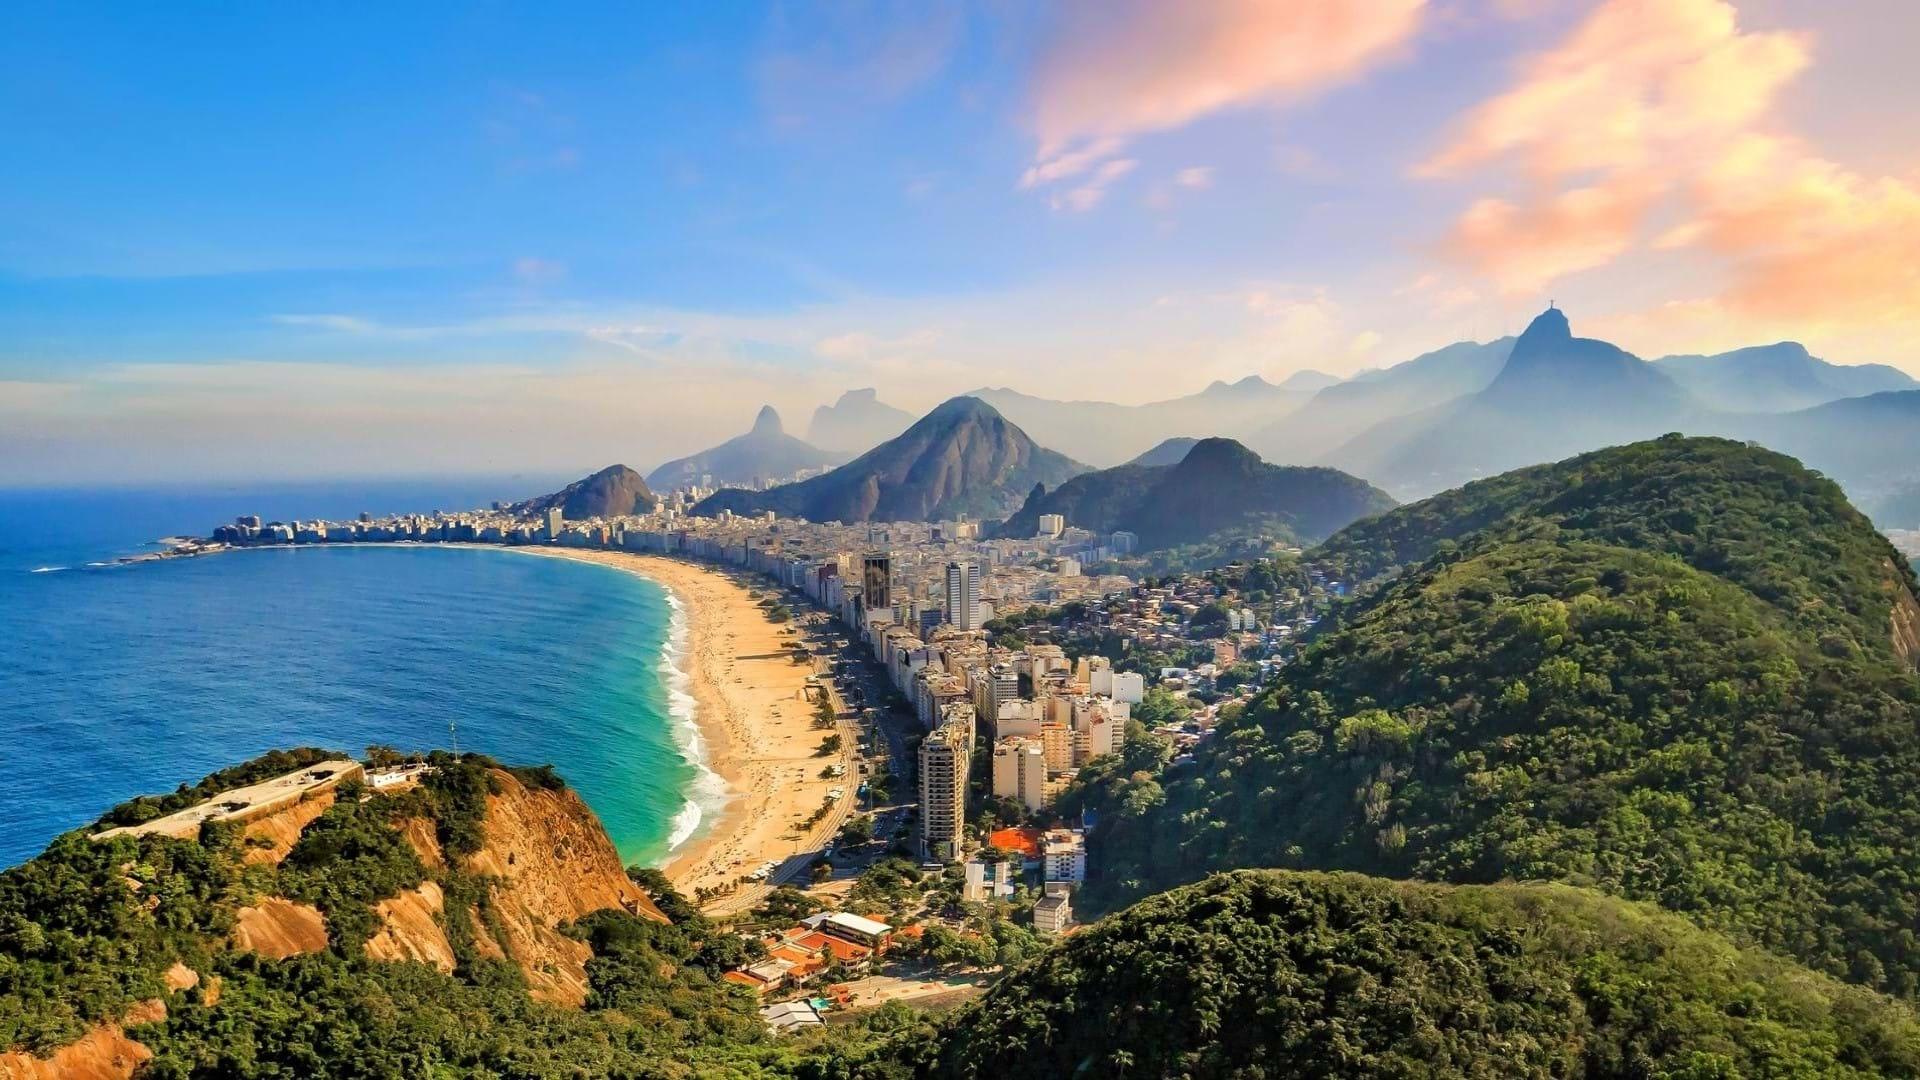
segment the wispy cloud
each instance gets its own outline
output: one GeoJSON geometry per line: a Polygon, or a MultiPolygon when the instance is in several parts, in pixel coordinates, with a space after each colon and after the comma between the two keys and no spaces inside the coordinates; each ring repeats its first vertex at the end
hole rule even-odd
{"type": "Polygon", "coordinates": [[[1083,212],[1093,209],[1103,201],[1109,187],[1134,170],[1138,164],[1137,160],[1124,158],[1106,161],[1097,167],[1090,176],[1074,187],[1054,194],[1050,199],[1050,206],[1056,210],[1083,212]]]}
{"type": "Polygon", "coordinates": [[[327,313],[315,314],[292,313],[271,315],[271,321],[286,326],[310,328],[344,333],[367,334],[376,332],[379,328],[373,321],[353,315],[327,313]]]}
{"type": "Polygon", "coordinates": [[[1086,172],[1121,153],[1130,140],[1147,133],[1175,129],[1219,110],[1252,105],[1276,105],[1298,100],[1353,78],[1387,60],[1410,39],[1419,24],[1426,0],[1196,0],[1175,4],[1135,0],[1079,0],[1064,9],[1054,43],[1043,53],[1035,75],[1030,122],[1039,146],[1022,186],[1055,183],[1086,172]]]}

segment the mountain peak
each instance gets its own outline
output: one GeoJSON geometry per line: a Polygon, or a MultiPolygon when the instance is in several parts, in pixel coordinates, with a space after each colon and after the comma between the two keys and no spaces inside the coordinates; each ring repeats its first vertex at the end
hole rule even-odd
{"type": "Polygon", "coordinates": [[[763,405],[759,411],[750,432],[756,435],[784,434],[781,420],[776,410],[770,405],[763,405]]]}
{"type": "Polygon", "coordinates": [[[1188,468],[1206,468],[1239,464],[1259,464],[1261,459],[1252,451],[1234,439],[1223,437],[1208,437],[1196,442],[1179,464],[1188,468]]]}
{"type": "Polygon", "coordinates": [[[1551,306],[1531,322],[1521,337],[1521,341],[1536,344],[1572,339],[1570,324],[1564,312],[1556,307],[1551,306]]]}
{"type": "Polygon", "coordinates": [[[957,420],[962,419],[999,419],[1001,414],[984,400],[974,396],[962,395],[947,400],[939,405],[927,415],[926,419],[931,420],[937,418],[957,420]]]}

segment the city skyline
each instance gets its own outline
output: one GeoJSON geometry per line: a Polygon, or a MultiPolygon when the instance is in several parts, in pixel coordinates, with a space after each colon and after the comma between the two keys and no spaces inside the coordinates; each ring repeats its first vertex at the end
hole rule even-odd
{"type": "Polygon", "coordinates": [[[1212,380],[1320,369],[1344,376],[1445,344],[1517,332],[1548,299],[1580,312],[1582,329],[1650,357],[1799,338],[1827,360],[1920,369],[1920,184],[1905,122],[1920,95],[1900,53],[1920,14],[1891,0],[1817,12],[1786,3],[1322,0],[1306,4],[756,7],[713,12],[580,9],[561,22],[526,9],[196,16],[52,7],[21,10],[0,53],[1,134],[17,159],[0,201],[0,484],[549,470],[620,459],[643,469],[742,429],[769,402],[798,430],[813,407],[863,385],[913,412],[980,385],[1131,403],[1192,394],[1212,380]]]}

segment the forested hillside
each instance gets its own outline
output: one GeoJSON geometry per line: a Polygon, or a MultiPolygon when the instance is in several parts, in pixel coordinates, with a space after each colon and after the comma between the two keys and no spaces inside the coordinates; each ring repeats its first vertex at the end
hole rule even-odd
{"type": "Polygon", "coordinates": [[[1910,1009],[1728,941],[1647,907],[1561,886],[1448,887],[1343,875],[1241,871],[1151,899],[1070,939],[936,1026],[904,1033],[864,1076],[1007,1077],[1553,1076],[1576,1077],[1908,1076],[1920,1069],[1920,1026],[1910,1009]]]}
{"type": "MultiPolygon", "coordinates": [[[[394,794],[370,794],[350,785],[318,815],[305,814],[290,849],[281,854],[253,830],[208,825],[196,841],[132,835],[97,842],[76,831],[35,859],[0,874],[0,1074],[7,1074],[8,1050],[44,1054],[119,1020],[151,1056],[141,1077],[382,1077],[386,1076],[683,1077],[695,1061],[727,1075],[786,1075],[804,1058],[798,1047],[774,1043],[746,995],[719,978],[745,956],[743,940],[712,928],[655,876],[646,880],[659,909],[617,871],[614,883],[553,878],[581,865],[582,849],[607,844],[596,823],[549,770],[505,770],[482,758],[438,755],[423,785],[394,794]],[[583,908],[611,892],[634,897],[530,936],[511,878],[548,859],[541,892],[580,891],[583,908]],[[560,807],[510,866],[494,864],[502,836],[488,809],[503,797],[528,808],[560,807]],[[269,947],[243,933],[274,903],[283,911],[318,910],[318,940],[269,947]],[[413,948],[403,958],[379,947],[407,931],[396,912],[408,896],[443,897],[438,916],[415,930],[447,951],[413,948]],[[584,959],[585,1007],[555,1001],[556,969],[584,959]]],[[[274,774],[291,755],[277,755],[210,777],[212,788],[274,774]]],[[[179,800],[130,802],[111,817],[141,821],[179,800]]],[[[127,1075],[103,1062],[97,1075],[127,1075]]]]}
{"type": "Polygon", "coordinates": [[[1726,441],[1667,438],[1496,478],[1353,526],[1315,554],[1362,579],[1405,563],[1405,571],[1352,605],[1252,707],[1222,727],[1191,769],[1121,781],[1091,795],[1106,809],[1094,846],[1109,900],[1132,897],[1221,868],[1256,866],[1340,869],[1449,882],[1556,880],[1650,901],[1861,984],[1913,996],[1920,981],[1920,688],[1893,636],[1892,611],[1912,611],[1914,576],[1831,483],[1778,455],[1726,441]]]}

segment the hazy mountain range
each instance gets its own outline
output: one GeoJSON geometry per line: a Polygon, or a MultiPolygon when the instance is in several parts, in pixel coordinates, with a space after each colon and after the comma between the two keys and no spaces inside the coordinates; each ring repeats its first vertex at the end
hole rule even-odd
{"type": "Polygon", "coordinates": [[[762,406],[750,431],[707,450],[662,464],[646,477],[648,485],[659,492],[697,483],[710,476],[712,486],[753,486],[763,481],[789,478],[803,470],[818,469],[844,462],[852,454],[822,449],[785,433],[778,412],[770,406],[762,406]]]}
{"type": "MultiPolygon", "coordinates": [[[[1257,376],[1214,383],[1199,393],[1140,405],[1046,399],[1007,388],[987,388],[949,402],[918,422],[868,389],[851,390],[813,414],[807,442],[786,434],[769,408],[746,435],[655,469],[650,485],[661,490],[705,474],[725,486],[836,464],[857,451],[864,456],[807,486],[709,500],[704,509],[759,507],[821,519],[968,514],[992,519],[1018,511],[1038,482],[1052,489],[1087,466],[1172,466],[1204,437],[1229,437],[1268,463],[1335,468],[1409,500],[1482,476],[1670,432],[1718,435],[1765,443],[1835,477],[1870,512],[1899,513],[1920,479],[1920,382],[1889,366],[1830,364],[1794,342],[1646,361],[1608,342],[1576,336],[1565,312],[1549,308],[1516,337],[1456,344],[1346,379],[1304,370],[1277,384],[1257,376]]],[[[1889,525],[1920,525],[1895,516],[1889,525]]]]}
{"type": "Polygon", "coordinates": [[[813,414],[807,434],[808,441],[823,449],[853,454],[862,452],[903,432],[916,419],[911,413],[879,401],[875,389],[865,388],[847,391],[832,405],[821,405],[813,414]]]}
{"type": "Polygon", "coordinates": [[[901,434],[824,475],[763,491],[725,489],[699,503],[692,512],[709,516],[727,510],[743,514],[772,510],[781,515],[817,521],[932,520],[962,516],[998,520],[1016,509],[1022,496],[1036,484],[1054,485],[1087,470],[1084,466],[1039,444],[980,399],[963,396],[945,402],[901,434]]]}
{"type": "Polygon", "coordinates": [[[1279,416],[1298,409],[1338,378],[1315,371],[1300,371],[1276,385],[1255,374],[1232,383],[1216,381],[1197,394],[1134,406],[1095,401],[1058,401],[1035,397],[1007,388],[983,388],[970,394],[988,403],[1043,444],[1099,466],[1124,463],[1165,438],[1180,437],[1232,436],[1251,431],[1279,416]]]}

